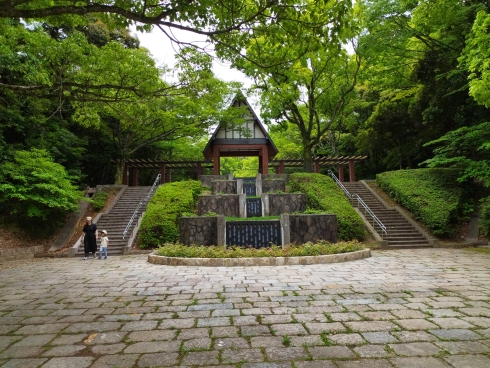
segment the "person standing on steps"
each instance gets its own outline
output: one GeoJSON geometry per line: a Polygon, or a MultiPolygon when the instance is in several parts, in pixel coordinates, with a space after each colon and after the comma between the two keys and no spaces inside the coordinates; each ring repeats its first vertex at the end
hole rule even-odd
{"type": "Polygon", "coordinates": [[[96,257],[97,245],[98,233],[96,224],[92,223],[92,217],[86,217],[86,223],[83,228],[83,233],[84,233],[83,237],[85,256],[86,261],[90,252],[92,253],[94,258],[96,257]]]}
{"type": "Polygon", "coordinates": [[[101,235],[101,241],[99,255],[98,259],[101,259],[102,255],[103,252],[105,255],[104,259],[107,259],[107,248],[109,240],[107,236],[107,232],[106,230],[102,230],[101,235]]]}

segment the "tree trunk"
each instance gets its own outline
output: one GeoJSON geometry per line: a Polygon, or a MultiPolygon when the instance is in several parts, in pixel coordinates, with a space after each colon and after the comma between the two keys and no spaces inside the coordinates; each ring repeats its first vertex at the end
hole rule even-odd
{"type": "Polygon", "coordinates": [[[310,173],[314,172],[314,168],[313,159],[312,155],[311,144],[307,143],[303,143],[303,151],[304,167],[304,171],[310,173]]]}
{"type": "Polygon", "coordinates": [[[115,185],[121,185],[122,183],[124,171],[125,161],[123,160],[118,159],[116,163],[115,183],[115,185]]]}

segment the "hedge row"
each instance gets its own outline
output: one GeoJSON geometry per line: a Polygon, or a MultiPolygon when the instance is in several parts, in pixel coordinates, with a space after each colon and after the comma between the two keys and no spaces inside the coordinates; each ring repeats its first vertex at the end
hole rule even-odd
{"type": "Polygon", "coordinates": [[[458,170],[450,169],[417,169],[413,170],[403,170],[383,173],[376,176],[378,185],[398,203],[413,213],[414,217],[426,226],[435,236],[453,236],[458,228],[453,225],[458,224],[472,213],[474,208],[473,202],[469,195],[470,191],[469,185],[460,183],[457,180],[460,175],[458,170]]]}
{"type": "Polygon", "coordinates": [[[168,183],[160,186],[148,205],[140,227],[139,234],[140,247],[143,248],[157,246],[164,243],[175,242],[179,240],[179,227],[178,220],[183,213],[188,212],[193,212],[198,197],[202,189],[200,181],[183,181],[179,182],[168,183]]]}
{"type": "Polygon", "coordinates": [[[291,187],[291,191],[305,193],[307,197],[307,209],[310,210],[320,211],[325,213],[336,214],[338,223],[338,239],[342,241],[358,240],[361,241],[364,239],[364,226],[360,217],[348,201],[343,192],[332,179],[324,175],[307,173],[295,173],[290,176],[289,184],[291,187]]]}

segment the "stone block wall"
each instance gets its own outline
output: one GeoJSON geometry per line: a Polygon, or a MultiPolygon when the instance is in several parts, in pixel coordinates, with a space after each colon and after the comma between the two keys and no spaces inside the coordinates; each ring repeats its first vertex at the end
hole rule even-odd
{"type": "Polygon", "coordinates": [[[290,181],[289,180],[290,174],[262,174],[262,180],[279,180],[277,179],[285,180],[286,184],[290,181]]]}
{"type": "Polygon", "coordinates": [[[212,181],[211,185],[212,193],[215,194],[221,193],[224,194],[237,194],[237,181],[235,180],[220,180],[216,181],[212,181]]]}
{"type": "MultiPolygon", "coordinates": [[[[330,214],[303,214],[299,215],[283,215],[289,217],[289,243],[303,244],[310,241],[313,242],[320,240],[326,240],[332,243],[337,243],[337,220],[336,215],[330,214]]],[[[286,236],[285,239],[287,241],[286,236]]]]}
{"type": "Polygon", "coordinates": [[[228,179],[228,175],[202,175],[197,178],[201,181],[202,186],[206,187],[211,188],[211,185],[212,181],[219,180],[226,180],[228,179]]]}
{"type": "Polygon", "coordinates": [[[213,212],[219,215],[234,217],[239,217],[240,212],[239,199],[239,195],[204,195],[199,197],[197,205],[197,214],[201,216],[209,212],[213,212]]]}
{"type": "Polygon", "coordinates": [[[180,217],[180,241],[182,244],[189,245],[194,244],[208,246],[218,244],[217,223],[217,216],[205,216],[201,217],[180,217]]]}
{"type": "Polygon", "coordinates": [[[279,179],[275,180],[262,180],[262,189],[261,193],[270,193],[281,192],[285,192],[285,180],[279,179]]]}
{"type": "Polygon", "coordinates": [[[276,216],[287,213],[302,212],[306,210],[306,194],[269,194],[269,216],[276,216]]]}

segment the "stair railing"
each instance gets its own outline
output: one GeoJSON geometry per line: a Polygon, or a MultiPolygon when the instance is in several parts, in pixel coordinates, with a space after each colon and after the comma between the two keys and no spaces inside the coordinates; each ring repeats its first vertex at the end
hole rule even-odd
{"type": "Polygon", "coordinates": [[[381,236],[387,235],[386,227],[377,217],[367,205],[361,198],[358,194],[350,194],[349,192],[331,170],[328,170],[328,174],[339,186],[350,200],[357,200],[357,207],[359,210],[361,206],[364,210],[364,216],[368,215],[371,216],[373,228],[375,223],[379,226],[382,232],[381,236]]]}
{"type": "Polygon", "coordinates": [[[146,198],[140,201],[136,209],[133,213],[131,218],[128,223],[123,233],[123,237],[121,238],[125,239],[126,236],[134,221],[137,217],[140,210],[142,206],[146,205],[148,202],[152,197],[154,193],[154,192],[160,183],[161,178],[161,174],[158,174],[146,198]]]}

